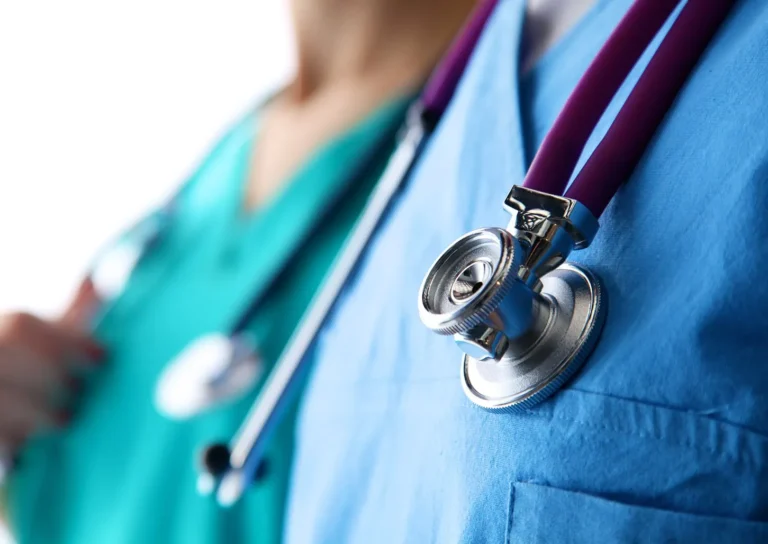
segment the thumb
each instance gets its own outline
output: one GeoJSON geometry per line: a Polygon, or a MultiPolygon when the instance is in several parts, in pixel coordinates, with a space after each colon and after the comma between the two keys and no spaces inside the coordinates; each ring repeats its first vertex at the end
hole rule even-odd
{"type": "Polygon", "coordinates": [[[98,309],[101,301],[90,277],[86,276],[79,286],[75,294],[60,318],[61,323],[74,328],[81,329],[85,329],[89,328],[92,319],[98,309]]]}

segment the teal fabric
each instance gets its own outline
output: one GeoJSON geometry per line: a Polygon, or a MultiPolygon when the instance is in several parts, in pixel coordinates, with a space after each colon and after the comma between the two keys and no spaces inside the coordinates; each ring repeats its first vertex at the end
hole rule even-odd
{"type": "MultiPolygon", "coordinates": [[[[599,0],[589,14],[527,76],[518,76],[518,61],[524,11],[523,0],[501,0],[451,104],[408,183],[369,246],[365,260],[342,294],[341,303],[317,341],[315,369],[300,413],[286,537],[289,543],[406,543],[745,543],[768,542],[768,333],[768,218],[768,4],[763,0],[739,0],[658,130],[640,165],[606,210],[593,246],[571,256],[604,278],[608,296],[607,323],[596,349],[579,374],[548,401],[522,414],[494,413],[477,408],[466,399],[459,381],[460,353],[451,339],[430,333],[418,318],[416,298],[421,280],[435,258],[456,238],[475,228],[507,225],[508,216],[501,206],[511,184],[520,184],[533,154],[586,67],[629,6],[630,0],[599,0]]],[[[647,61],[647,54],[604,118],[585,152],[593,150],[647,61]]]]}
{"type": "Polygon", "coordinates": [[[243,501],[231,509],[221,509],[212,498],[197,495],[194,459],[200,446],[212,441],[227,441],[237,429],[254,399],[255,392],[185,422],[169,421],[157,413],[153,405],[154,387],[167,362],[192,340],[202,334],[227,331],[255,293],[259,292],[289,258],[292,263],[263,304],[249,327],[269,368],[274,363],[358,216],[390,152],[408,101],[404,98],[391,103],[316,153],[267,205],[251,215],[242,211],[244,183],[257,129],[257,117],[249,116],[222,140],[183,189],[176,202],[174,219],[160,246],[134,272],[124,293],[106,310],[96,334],[112,354],[102,371],[92,376],[71,427],[59,435],[39,438],[22,452],[20,467],[13,475],[10,491],[13,530],[21,543],[144,543],[279,542],[293,446],[293,416],[286,418],[267,452],[268,470],[266,480],[247,493],[243,501]],[[318,217],[333,195],[344,189],[351,169],[383,139],[388,142],[330,219],[317,224],[318,217]],[[293,258],[299,240],[313,229],[311,247],[293,258]]]}

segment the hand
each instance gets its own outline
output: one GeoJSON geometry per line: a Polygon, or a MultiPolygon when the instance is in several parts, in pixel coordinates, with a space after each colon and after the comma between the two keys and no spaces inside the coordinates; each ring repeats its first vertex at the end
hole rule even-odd
{"type": "Polygon", "coordinates": [[[96,300],[92,287],[89,282],[84,282],[75,298],[61,319],[54,321],[43,320],[27,313],[13,313],[0,316],[0,448],[10,453],[16,450],[33,432],[64,426],[70,418],[65,402],[76,394],[79,382],[76,376],[77,372],[97,364],[104,356],[103,348],[91,338],[84,324],[96,300]]]}

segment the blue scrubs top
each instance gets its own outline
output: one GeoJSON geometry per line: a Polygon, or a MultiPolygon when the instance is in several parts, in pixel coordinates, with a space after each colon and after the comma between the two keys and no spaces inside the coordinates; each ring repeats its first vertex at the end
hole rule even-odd
{"type": "MultiPolygon", "coordinates": [[[[522,414],[488,413],[466,400],[459,383],[460,354],[450,338],[436,335],[421,324],[415,307],[419,284],[434,259],[456,238],[474,228],[506,225],[502,202],[512,184],[520,184],[532,155],[586,67],[629,6],[630,0],[600,0],[583,20],[525,76],[517,75],[524,1],[502,0],[484,33],[452,103],[403,193],[385,220],[318,342],[316,364],[301,413],[286,536],[289,543],[331,542],[546,543],[589,542],[768,542],[768,279],[768,218],[768,4],[763,0],[740,0],[679,96],[636,171],[605,212],[595,244],[572,257],[602,276],[608,289],[609,313],[602,339],[583,370],[552,399],[522,414]]],[[[593,149],[642,70],[636,69],[585,151],[593,149]]]]}

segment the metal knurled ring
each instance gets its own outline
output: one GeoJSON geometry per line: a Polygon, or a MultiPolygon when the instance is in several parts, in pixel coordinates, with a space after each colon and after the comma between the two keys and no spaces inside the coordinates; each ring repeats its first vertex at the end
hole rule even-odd
{"type": "MultiPolygon", "coordinates": [[[[510,270],[514,260],[514,243],[512,235],[504,229],[491,229],[499,233],[503,243],[509,241],[506,247],[502,245],[502,255],[506,256],[505,262],[500,262],[497,269],[502,267],[506,269],[502,278],[496,282],[496,285],[487,287],[487,289],[496,289],[490,298],[466,316],[457,316],[445,324],[432,327],[435,332],[445,335],[450,335],[465,332],[480,324],[494,312],[509,292],[517,278],[517,271],[510,270]]],[[[469,301],[470,304],[474,299],[469,301]]]]}

